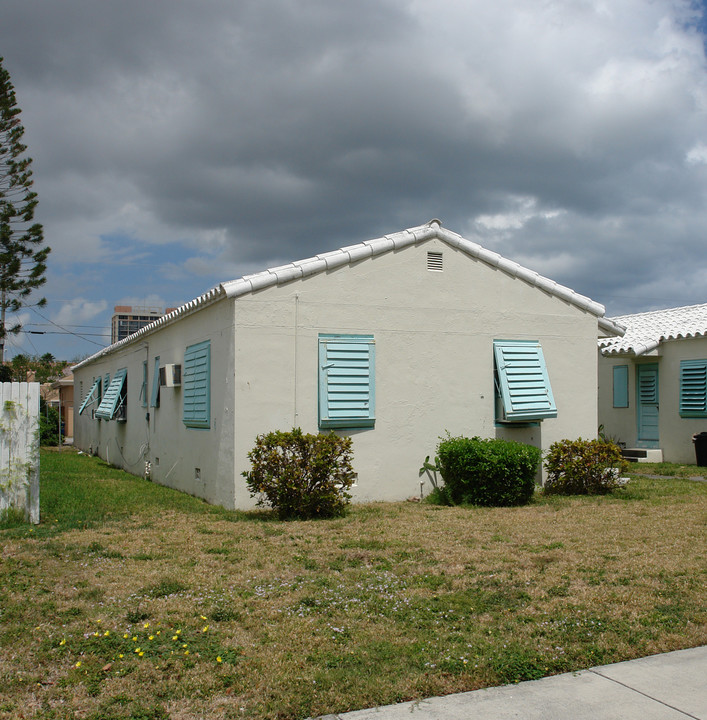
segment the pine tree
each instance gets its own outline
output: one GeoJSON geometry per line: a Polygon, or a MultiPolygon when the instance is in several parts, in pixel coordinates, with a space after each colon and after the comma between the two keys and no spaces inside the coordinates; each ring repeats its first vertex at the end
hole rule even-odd
{"type": "Polygon", "coordinates": [[[24,129],[19,119],[20,110],[16,104],[15,92],[8,73],[4,68],[0,56],[0,365],[4,360],[4,351],[7,334],[17,334],[23,326],[16,321],[8,328],[7,323],[7,313],[17,313],[20,309],[31,305],[42,306],[47,303],[45,298],[31,303],[30,293],[45,283],[46,260],[51,249],[43,245],[44,240],[42,224],[33,222],[37,201],[37,194],[31,190],[33,184],[31,167],[32,159],[25,156],[26,146],[21,143],[24,129]]]}

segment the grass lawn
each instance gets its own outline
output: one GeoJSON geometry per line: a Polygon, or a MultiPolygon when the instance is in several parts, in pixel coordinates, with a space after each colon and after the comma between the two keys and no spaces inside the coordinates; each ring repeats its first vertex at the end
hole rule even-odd
{"type": "Polygon", "coordinates": [[[266,512],[229,512],[116,470],[97,459],[70,452],[42,452],[41,467],[42,525],[0,526],[0,719],[33,718],[135,719],[299,718],[518,681],[707,643],[705,530],[707,484],[683,479],[638,478],[610,497],[538,499],[529,507],[500,509],[450,508],[411,503],[381,503],[353,507],[346,519],[281,523],[266,512]]]}

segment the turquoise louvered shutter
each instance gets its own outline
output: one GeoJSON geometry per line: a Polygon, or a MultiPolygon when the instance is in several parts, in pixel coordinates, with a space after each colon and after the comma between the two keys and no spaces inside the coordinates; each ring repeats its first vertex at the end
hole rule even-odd
{"type": "Polygon", "coordinates": [[[94,382],[89,392],[83,402],[79,410],[79,414],[80,416],[89,405],[100,402],[101,394],[101,386],[102,380],[99,376],[94,382]]]}
{"type": "Polygon", "coordinates": [[[707,360],[687,360],[680,363],[680,387],[679,412],[682,417],[707,417],[707,360]]]}
{"type": "Polygon", "coordinates": [[[538,341],[494,341],[494,353],[498,385],[504,412],[501,420],[516,422],[539,420],[556,417],[557,411],[542,349],[538,341]]]}
{"type": "Polygon", "coordinates": [[[319,424],[321,428],[352,427],[372,427],[375,423],[375,345],[373,335],[319,335],[319,424]]]}
{"type": "Polygon", "coordinates": [[[613,408],[629,408],[628,387],[628,365],[613,366],[613,408]]]}
{"type": "Polygon", "coordinates": [[[125,401],[124,387],[127,376],[127,369],[124,368],[117,371],[105,392],[98,408],[95,413],[95,417],[102,419],[109,420],[113,419],[121,403],[125,401]]]}
{"type": "Polygon", "coordinates": [[[148,372],[148,365],[147,361],[143,361],[143,378],[140,393],[141,406],[146,408],[148,403],[147,398],[148,372]]]}
{"type": "Polygon", "coordinates": [[[183,384],[183,422],[188,427],[209,429],[210,425],[210,340],[186,347],[182,376],[183,384]]]}
{"type": "Polygon", "coordinates": [[[159,371],[160,367],[160,358],[158,355],[154,360],[153,382],[152,387],[150,405],[152,407],[159,407],[160,397],[159,371]]]}

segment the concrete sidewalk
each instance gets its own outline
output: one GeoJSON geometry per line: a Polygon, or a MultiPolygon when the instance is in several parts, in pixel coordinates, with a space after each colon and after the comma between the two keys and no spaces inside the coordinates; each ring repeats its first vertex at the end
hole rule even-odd
{"type": "Polygon", "coordinates": [[[357,711],[325,716],[322,720],[561,720],[698,720],[707,720],[707,646],[678,651],[517,684],[357,711]]]}

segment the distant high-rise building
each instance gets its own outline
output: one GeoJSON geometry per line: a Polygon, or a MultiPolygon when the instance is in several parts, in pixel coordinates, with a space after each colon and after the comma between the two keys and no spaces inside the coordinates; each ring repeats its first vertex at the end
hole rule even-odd
{"type": "Polygon", "coordinates": [[[162,308],[131,306],[115,306],[112,318],[111,343],[115,343],[134,333],[168,313],[172,312],[176,308],[168,308],[163,311],[162,308]]]}

